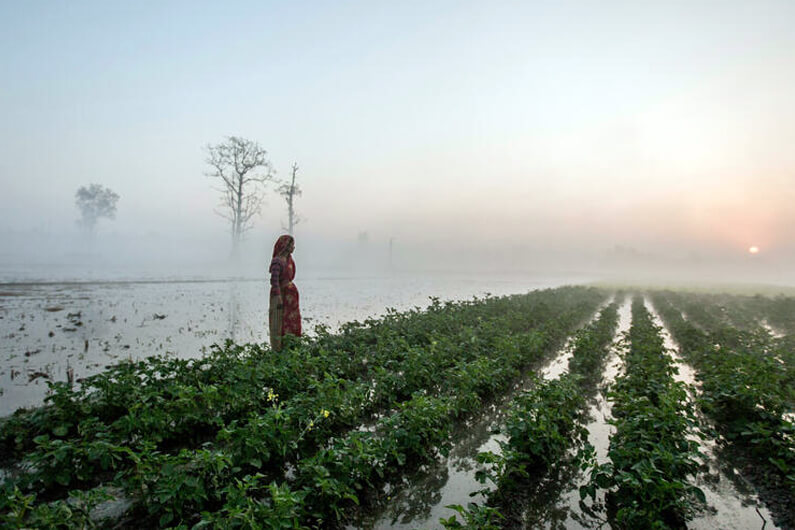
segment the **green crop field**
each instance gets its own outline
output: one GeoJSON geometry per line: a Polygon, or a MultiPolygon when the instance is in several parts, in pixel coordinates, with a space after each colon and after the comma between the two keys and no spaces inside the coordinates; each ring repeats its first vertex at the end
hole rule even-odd
{"type": "Polygon", "coordinates": [[[614,528],[682,528],[709,508],[702,481],[707,439],[720,459],[731,460],[780,528],[795,526],[791,499],[795,498],[795,298],[685,291],[625,290],[589,287],[563,287],[504,297],[433,303],[425,310],[390,312],[382,318],[349,323],[333,334],[321,327],[315,336],[290,341],[280,354],[261,344],[222,343],[202,358],[189,360],[161,357],[121,363],[76,383],[53,382],[44,407],[18,411],[0,422],[0,465],[3,469],[0,520],[10,528],[343,528],[388,502],[394,492],[411,486],[413,475],[456,449],[458,433],[496,403],[501,410],[497,449],[479,452],[472,474],[482,486],[472,490],[482,501],[454,503],[447,516],[425,526],[439,528],[529,528],[539,525],[532,515],[540,503],[557,503],[573,487],[584,517],[596,527],[607,523],[614,528]],[[611,435],[602,455],[590,440],[588,408],[600,396],[612,405],[611,435]],[[543,379],[538,371],[564,348],[569,356],[563,375],[543,379]],[[605,385],[602,377],[611,354],[621,362],[617,375],[605,385]],[[621,334],[619,311],[631,305],[631,326],[621,334]],[[694,371],[695,381],[681,381],[677,365],[694,371]],[[109,519],[103,508],[114,502],[125,506],[109,519]],[[665,332],[676,342],[676,352],[665,344],[665,332]]]}

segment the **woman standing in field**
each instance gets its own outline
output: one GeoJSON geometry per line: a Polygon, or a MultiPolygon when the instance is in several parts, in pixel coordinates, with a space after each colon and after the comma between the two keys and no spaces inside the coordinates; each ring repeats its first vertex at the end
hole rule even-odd
{"type": "Polygon", "coordinates": [[[269,320],[271,346],[273,350],[280,351],[282,347],[282,337],[286,334],[301,336],[301,319],[299,305],[299,293],[292,281],[295,276],[295,263],[292,257],[292,253],[295,247],[294,238],[289,235],[281,235],[274,246],[273,255],[270,267],[270,282],[271,286],[270,297],[269,320]]]}

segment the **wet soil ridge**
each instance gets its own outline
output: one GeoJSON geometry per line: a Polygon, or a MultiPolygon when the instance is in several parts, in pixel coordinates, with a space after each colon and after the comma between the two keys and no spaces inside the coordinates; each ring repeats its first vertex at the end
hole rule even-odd
{"type": "MultiPolygon", "coordinates": [[[[795,354],[788,337],[773,338],[761,324],[745,331],[734,328],[713,312],[700,307],[700,299],[688,295],[661,291],[653,296],[655,306],[680,347],[683,358],[695,368],[701,391],[700,408],[717,426],[724,457],[735,464],[759,491],[760,497],[770,509],[778,526],[785,528],[795,528],[795,510],[791,502],[795,495],[795,430],[792,413],[795,408],[795,354]],[[681,317],[684,308],[692,318],[686,320],[681,317]]],[[[761,314],[774,315],[776,310],[768,308],[761,314]]],[[[770,305],[776,307],[782,303],[774,299],[770,305]]],[[[763,302],[753,299],[755,305],[763,302]]]]}
{"type": "Polygon", "coordinates": [[[699,467],[698,443],[692,440],[696,421],[695,411],[687,399],[688,393],[685,383],[674,381],[674,362],[664,346],[659,327],[655,326],[641,296],[635,296],[632,307],[632,325],[629,332],[630,346],[624,357],[625,373],[617,378],[608,395],[613,402],[613,422],[617,432],[610,438],[609,462],[596,466],[592,472],[590,483],[581,489],[581,495],[595,498],[598,489],[606,489],[606,511],[611,527],[624,529],[647,528],[684,528],[686,522],[705,500],[703,492],[691,483],[699,467]]]}
{"type": "Polygon", "coordinates": [[[512,386],[522,367],[554,349],[607,295],[589,288],[567,287],[517,296],[432,304],[426,311],[393,312],[380,319],[346,324],[338,332],[290,342],[284,352],[274,355],[265,345],[224,343],[202,359],[185,360],[159,357],[116,365],[77,386],[50,382],[51,393],[44,408],[18,411],[0,424],[0,444],[4,466],[10,469],[0,498],[0,521],[12,527],[82,527],[92,524],[111,496],[109,486],[121,489],[132,504],[117,525],[137,528],[187,525],[235,527],[256,520],[259,525],[335,526],[369,494],[377,494],[387,482],[400,480],[405,471],[448,450],[451,426],[512,386]],[[358,427],[377,418],[374,429],[362,431],[358,427]]]}
{"type": "Polygon", "coordinates": [[[479,462],[487,466],[479,473],[481,482],[494,484],[496,490],[486,486],[487,502],[483,505],[469,503],[466,507],[459,505],[450,507],[459,513],[441,521],[446,528],[513,528],[536,527],[542,522],[530,505],[539,506],[539,497],[553,502],[573,477],[571,471],[593,456],[593,448],[587,443],[588,431],[584,426],[588,400],[595,395],[610,344],[614,336],[618,318],[618,302],[613,302],[601,311],[598,319],[577,332],[572,342],[572,354],[568,364],[569,371],[556,379],[546,380],[536,377],[532,387],[512,399],[503,427],[498,431],[508,439],[499,443],[500,452],[483,452],[478,455],[479,462]]]}

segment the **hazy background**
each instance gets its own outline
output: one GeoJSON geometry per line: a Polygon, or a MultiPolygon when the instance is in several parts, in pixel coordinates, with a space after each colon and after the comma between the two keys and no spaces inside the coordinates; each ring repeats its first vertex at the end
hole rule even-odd
{"type": "MultiPolygon", "coordinates": [[[[535,2],[206,2],[10,1],[0,2],[0,265],[8,278],[101,275],[105,271],[139,274],[199,275],[226,269],[230,247],[228,223],[213,213],[219,198],[207,176],[203,147],[233,134],[259,141],[282,178],[297,161],[303,194],[296,206],[306,221],[298,227],[296,257],[301,271],[367,274],[389,271],[589,271],[601,277],[652,276],[795,283],[795,1],[535,2]],[[97,238],[88,245],[78,235],[75,189],[93,181],[120,194],[116,221],[100,220],[97,238]],[[391,269],[388,247],[394,237],[391,269]]],[[[272,191],[243,250],[243,274],[263,274],[271,246],[287,216],[283,200],[272,191]]]]}

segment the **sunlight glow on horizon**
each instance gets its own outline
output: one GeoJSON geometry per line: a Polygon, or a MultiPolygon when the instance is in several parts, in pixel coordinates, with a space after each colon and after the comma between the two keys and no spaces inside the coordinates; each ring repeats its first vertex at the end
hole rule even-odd
{"type": "MultiPolygon", "coordinates": [[[[0,6],[0,67],[11,81],[0,96],[0,141],[11,154],[0,162],[0,246],[12,250],[18,234],[65,238],[77,235],[73,195],[78,186],[95,180],[121,194],[117,218],[99,226],[109,236],[142,240],[214,241],[225,253],[229,224],[214,213],[220,197],[206,176],[204,145],[235,134],[260,142],[281,179],[294,161],[300,165],[300,236],[342,247],[366,231],[372,243],[396,237],[404,247],[434,248],[434,257],[466,248],[474,256],[485,247],[510,253],[525,247],[596,253],[620,245],[650,254],[685,256],[700,254],[747,261],[794,259],[795,135],[795,38],[789,23],[795,16],[793,1],[777,0],[678,3],[487,3],[445,0],[429,3],[275,4],[236,0],[234,9],[210,3],[194,10],[181,3],[144,4],[133,8],[91,0],[69,5],[17,2],[0,6]]],[[[269,185],[252,237],[267,240],[279,234],[286,215],[283,201],[269,185]]]]}

